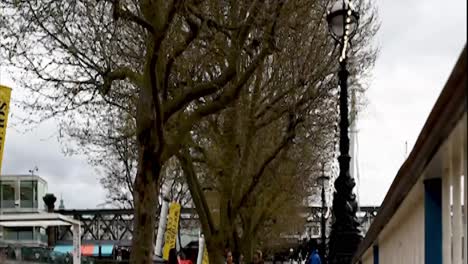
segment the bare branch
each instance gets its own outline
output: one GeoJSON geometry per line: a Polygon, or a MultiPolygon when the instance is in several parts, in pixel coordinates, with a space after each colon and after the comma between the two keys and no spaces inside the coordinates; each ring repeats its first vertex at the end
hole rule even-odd
{"type": "Polygon", "coordinates": [[[188,90],[177,97],[165,106],[164,116],[164,120],[167,121],[174,113],[194,100],[207,95],[211,94],[215,92],[219,89],[224,86],[235,77],[236,73],[235,66],[231,63],[220,76],[216,80],[205,83],[200,84],[188,90]]]}
{"type": "Polygon", "coordinates": [[[198,35],[200,27],[197,23],[189,18],[188,17],[187,21],[189,25],[189,32],[185,38],[183,43],[182,43],[176,47],[174,53],[169,59],[165,68],[164,80],[163,99],[164,101],[167,100],[168,94],[169,77],[173,67],[174,63],[177,59],[177,58],[183,54],[183,53],[196,38],[198,35]]]}
{"type": "Polygon", "coordinates": [[[207,202],[197,178],[193,166],[190,155],[187,150],[182,150],[177,156],[185,175],[192,197],[194,203],[202,225],[205,237],[210,238],[214,233],[216,229],[215,228],[207,202]]]}
{"type": "Polygon", "coordinates": [[[254,174],[251,182],[246,191],[244,192],[239,201],[234,207],[234,212],[238,212],[239,209],[244,206],[259,183],[266,169],[271,163],[279,154],[284,148],[286,148],[293,138],[294,138],[296,126],[302,121],[300,120],[295,120],[290,114],[289,118],[289,122],[286,134],[281,142],[273,151],[263,162],[262,164],[254,174]]]}
{"type": "Polygon", "coordinates": [[[252,75],[257,67],[261,64],[264,59],[270,52],[269,48],[264,48],[260,54],[256,57],[236,83],[227,89],[225,93],[220,96],[209,103],[199,108],[191,115],[189,119],[192,124],[197,121],[206,116],[217,112],[225,107],[225,105],[232,101],[238,97],[242,87],[245,85],[252,75]]]}
{"type": "Polygon", "coordinates": [[[128,10],[122,8],[120,4],[120,0],[112,0],[113,8],[113,18],[117,20],[122,19],[133,22],[149,31],[150,33],[154,33],[155,32],[155,28],[147,21],[143,18],[135,14],[134,14],[128,10]]]}
{"type": "Polygon", "coordinates": [[[100,89],[101,94],[106,95],[107,95],[111,87],[113,81],[129,79],[132,83],[138,86],[141,85],[142,81],[142,76],[134,71],[127,67],[123,67],[112,70],[112,71],[108,70],[107,72],[103,73],[103,83],[100,89]]]}

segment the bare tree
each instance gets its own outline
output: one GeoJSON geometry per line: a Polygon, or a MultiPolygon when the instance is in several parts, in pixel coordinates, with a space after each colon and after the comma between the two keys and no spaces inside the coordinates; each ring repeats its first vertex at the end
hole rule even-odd
{"type": "MultiPolygon", "coordinates": [[[[96,166],[102,174],[100,181],[106,192],[106,203],[121,208],[134,208],[134,203],[133,194],[137,160],[136,161],[135,138],[123,138],[118,140],[110,141],[108,145],[97,153],[90,155],[89,158],[90,163],[96,166]]],[[[156,195],[159,206],[161,205],[163,195],[167,196],[168,200],[180,203],[182,207],[188,207],[192,206],[190,194],[182,172],[175,167],[174,159],[165,162],[162,170],[159,191],[156,195]]],[[[159,215],[160,207],[158,207],[155,214],[159,215]]]]}
{"type": "MultiPolygon", "coordinates": [[[[285,225],[285,223],[296,223],[295,228],[304,220],[301,216],[303,203],[306,197],[311,195],[310,190],[322,162],[332,160],[335,151],[338,113],[335,76],[338,55],[331,44],[324,19],[327,1],[304,2],[290,1],[283,6],[284,17],[280,17],[277,33],[277,50],[266,58],[253,75],[252,80],[243,86],[239,97],[225,109],[199,122],[183,143],[188,147],[181,150],[178,156],[199,215],[211,260],[221,261],[223,250],[229,247],[237,256],[241,253],[249,259],[253,248],[265,242],[266,238],[279,237],[282,232],[293,230],[294,225],[285,225]]],[[[361,79],[353,79],[352,86],[359,99],[363,98],[365,75],[372,68],[377,50],[368,44],[379,27],[371,6],[364,2],[361,8],[370,14],[365,16],[358,35],[353,45],[357,55],[352,58],[351,70],[361,79]]]]}
{"type": "MultiPolygon", "coordinates": [[[[112,158],[128,164],[114,168],[112,174],[125,176],[123,180],[128,182],[132,174],[137,173],[132,185],[135,211],[135,230],[131,263],[151,263],[158,194],[164,166],[175,155],[185,158],[184,167],[192,165],[193,142],[200,145],[197,130],[206,125],[206,118],[238,102],[241,95],[249,97],[257,84],[270,88],[260,89],[254,110],[255,124],[259,131],[268,129],[270,125],[278,127],[275,133],[281,140],[272,143],[291,142],[295,137],[301,118],[311,107],[312,89],[324,75],[321,65],[332,65],[330,49],[324,38],[325,27],[322,22],[327,1],[292,0],[288,1],[237,1],[87,0],[55,1],[3,0],[0,4],[2,15],[0,19],[0,55],[10,64],[22,70],[18,83],[32,92],[32,96],[25,98],[24,105],[31,114],[39,113],[38,122],[53,117],[60,121],[60,133],[65,141],[74,140],[79,150],[89,154],[101,153],[102,161],[92,158],[97,166],[112,158]],[[320,77],[312,81],[301,77],[305,71],[320,77]],[[275,85],[267,83],[271,79],[276,81],[275,85]],[[280,129],[286,125],[295,129],[280,129]]],[[[363,75],[376,57],[372,49],[365,48],[365,42],[371,40],[373,23],[370,18],[368,26],[361,26],[353,70],[363,75]]],[[[250,203],[261,185],[254,175],[252,182],[240,183],[239,190],[246,191],[234,208],[241,208],[250,203]]],[[[250,166],[261,170],[258,175],[267,175],[277,156],[291,148],[288,143],[276,151],[274,146],[265,150],[278,154],[250,166]]],[[[221,257],[216,246],[224,243],[217,241],[208,245],[214,262],[218,263],[221,257]]],[[[210,221],[206,214],[200,214],[204,233],[216,229],[206,226],[210,221]]],[[[199,213],[204,199],[194,199],[200,192],[190,189],[199,213]]],[[[240,167],[233,171],[238,175],[248,175],[240,167]]],[[[247,151],[248,141],[241,144],[243,153],[247,151]]]]}
{"type": "Polygon", "coordinates": [[[77,0],[61,2],[54,1],[4,0],[0,5],[2,12],[2,57],[22,70],[20,84],[34,92],[25,105],[32,112],[40,112],[42,119],[53,117],[60,119],[64,133],[71,129],[82,129],[90,135],[90,143],[93,144],[92,130],[97,127],[104,127],[111,122],[125,119],[122,112],[134,117],[137,155],[137,173],[134,184],[135,230],[131,263],[150,263],[152,258],[156,203],[162,165],[180,149],[180,142],[201,119],[222,109],[239,95],[240,88],[251,79],[253,73],[275,47],[277,23],[284,1],[205,1],[117,0],[89,1],[77,0]]]}

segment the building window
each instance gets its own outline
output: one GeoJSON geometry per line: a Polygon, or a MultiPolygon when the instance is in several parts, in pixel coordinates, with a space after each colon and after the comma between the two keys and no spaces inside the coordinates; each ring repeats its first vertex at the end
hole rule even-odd
{"type": "Polygon", "coordinates": [[[26,240],[33,240],[33,228],[31,227],[24,227],[18,228],[20,227],[17,227],[13,228],[5,228],[4,231],[4,239],[7,240],[15,240],[19,241],[26,240]]]}
{"type": "Polygon", "coordinates": [[[15,208],[15,185],[16,185],[14,181],[1,181],[1,189],[0,187],[1,195],[1,208],[15,208]]]}
{"type": "Polygon", "coordinates": [[[20,184],[20,204],[21,208],[36,208],[37,206],[37,190],[36,185],[37,187],[37,182],[35,181],[21,181],[20,184]]]}
{"type": "Polygon", "coordinates": [[[48,243],[48,237],[46,231],[46,229],[42,227],[36,227],[34,228],[35,240],[39,240],[39,241],[44,243],[48,243]]]}
{"type": "Polygon", "coordinates": [[[313,226],[312,229],[312,235],[315,236],[320,236],[320,230],[319,226],[313,226]]]}

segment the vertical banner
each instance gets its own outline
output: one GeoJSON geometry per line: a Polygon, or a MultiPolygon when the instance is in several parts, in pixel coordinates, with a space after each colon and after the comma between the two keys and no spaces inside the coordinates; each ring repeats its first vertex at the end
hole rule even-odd
{"type": "Polygon", "coordinates": [[[169,208],[169,212],[166,230],[165,237],[164,247],[163,252],[163,259],[168,260],[169,258],[169,252],[171,249],[176,247],[176,242],[179,224],[181,206],[177,203],[171,203],[169,208]]]}
{"type": "Polygon", "coordinates": [[[0,176],[1,174],[2,164],[5,142],[5,140],[7,125],[9,110],[11,92],[11,88],[4,86],[0,85],[0,176]]]}
{"type": "Polygon", "coordinates": [[[209,260],[208,255],[207,248],[205,245],[204,250],[202,264],[209,264],[209,260]]]}

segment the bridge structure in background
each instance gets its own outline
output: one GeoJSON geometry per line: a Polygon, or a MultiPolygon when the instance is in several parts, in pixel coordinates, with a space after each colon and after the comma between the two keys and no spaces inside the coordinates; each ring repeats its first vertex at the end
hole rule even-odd
{"type": "MultiPolygon", "coordinates": [[[[82,241],[121,241],[128,244],[132,240],[133,230],[134,209],[82,209],[78,210],[72,209],[62,210],[55,210],[55,212],[72,218],[81,222],[81,235],[82,241]]],[[[181,208],[181,228],[198,228],[198,217],[194,208],[181,208]]],[[[358,219],[365,225],[371,221],[377,213],[378,207],[369,206],[365,206],[360,208],[358,215],[358,219]]],[[[309,219],[308,223],[319,223],[322,211],[322,207],[312,206],[303,208],[303,216],[309,219]]],[[[58,242],[71,240],[72,236],[72,230],[68,227],[64,226],[56,229],[56,233],[55,237],[58,242]]]]}
{"type": "MultiPolygon", "coordinates": [[[[75,210],[56,210],[55,212],[72,218],[81,222],[81,237],[82,241],[88,241],[92,240],[99,241],[111,240],[116,241],[131,241],[133,230],[133,210],[129,209],[95,209],[75,210]]],[[[56,230],[56,240],[59,241],[70,240],[70,234],[72,234],[72,229],[65,227],[61,227],[56,230]]]]}
{"type": "MultiPolygon", "coordinates": [[[[82,241],[120,241],[124,244],[129,244],[132,239],[133,231],[134,209],[67,209],[61,209],[54,212],[74,218],[82,223],[81,227],[82,241]]],[[[181,213],[181,226],[184,227],[196,225],[197,217],[193,208],[182,208],[181,213]]],[[[71,240],[72,230],[68,227],[57,228],[55,237],[57,241],[67,241],[71,240]]],[[[157,225],[154,229],[157,230],[157,225]]]]}
{"type": "MultiPolygon", "coordinates": [[[[361,206],[358,211],[357,214],[357,218],[361,221],[366,221],[371,220],[377,215],[379,208],[378,206],[361,206]]],[[[315,206],[311,206],[307,207],[304,207],[303,211],[306,215],[307,213],[314,219],[310,221],[319,221],[321,216],[322,208],[323,207],[315,206]]]]}
{"type": "MultiPolygon", "coordinates": [[[[322,207],[316,206],[304,208],[303,215],[307,218],[306,231],[310,236],[312,238],[317,238],[321,237],[321,228],[320,223],[321,221],[322,207]]],[[[362,233],[365,234],[378,212],[379,208],[378,206],[361,206],[357,213],[357,219],[360,224],[362,233]]],[[[332,215],[331,208],[328,208],[328,214],[326,214],[326,221],[327,225],[326,227],[328,235],[329,228],[332,222],[332,215]]]]}

